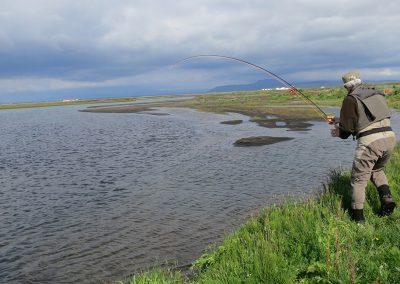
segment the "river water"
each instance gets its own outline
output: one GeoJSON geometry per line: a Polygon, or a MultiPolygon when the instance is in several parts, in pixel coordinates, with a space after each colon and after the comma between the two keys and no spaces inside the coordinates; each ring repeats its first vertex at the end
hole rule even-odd
{"type": "MultiPolygon", "coordinates": [[[[350,167],[355,143],[350,139],[345,141],[331,138],[325,122],[315,122],[310,131],[300,132],[259,127],[244,116],[236,114],[219,115],[186,109],[163,108],[158,111],[171,115],[92,113],[77,112],[82,106],[5,110],[0,112],[0,283],[87,283],[116,280],[157,263],[174,260],[179,264],[186,264],[198,257],[210,243],[216,242],[239,225],[257,208],[277,201],[285,194],[309,194],[324,182],[331,168],[350,167]],[[240,138],[261,135],[294,137],[294,140],[258,147],[233,147],[233,142],[240,138]],[[219,122],[230,119],[243,119],[245,123],[238,125],[223,125],[219,122]]],[[[400,119],[395,116],[395,129],[400,130],[400,119]]]]}

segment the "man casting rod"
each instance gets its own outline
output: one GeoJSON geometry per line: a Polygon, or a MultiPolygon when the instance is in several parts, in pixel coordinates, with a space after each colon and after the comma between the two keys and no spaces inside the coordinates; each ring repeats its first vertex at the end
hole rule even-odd
{"type": "Polygon", "coordinates": [[[239,62],[253,67],[261,71],[276,80],[280,82],[286,86],[289,87],[292,92],[296,92],[299,94],[315,107],[318,111],[323,119],[328,121],[331,116],[326,114],[324,110],[320,107],[313,101],[307,96],[295,87],[290,83],[281,77],[274,73],[262,67],[247,61],[237,58],[229,56],[219,55],[215,55],[211,54],[211,55],[206,54],[204,55],[196,55],[185,58],[179,61],[172,66],[174,66],[184,62],[192,59],[205,57],[212,58],[219,58],[226,59],[239,62]]]}

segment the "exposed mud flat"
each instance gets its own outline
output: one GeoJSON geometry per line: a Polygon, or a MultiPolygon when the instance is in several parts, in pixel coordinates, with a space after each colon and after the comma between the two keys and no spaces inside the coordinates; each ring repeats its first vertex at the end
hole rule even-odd
{"type": "Polygon", "coordinates": [[[153,112],[139,112],[141,113],[150,115],[159,116],[166,116],[171,115],[167,113],[153,112]]]}
{"type": "Polygon", "coordinates": [[[242,120],[227,120],[229,121],[224,121],[220,122],[221,124],[232,125],[237,125],[242,123],[244,121],[242,120]]]}
{"type": "Polygon", "coordinates": [[[126,106],[122,107],[103,107],[89,108],[82,110],[78,110],[82,112],[103,113],[128,113],[145,114],[157,116],[166,116],[170,115],[170,114],[162,112],[157,112],[156,113],[157,109],[148,107],[146,106],[126,106]]]}
{"type": "Polygon", "coordinates": [[[108,106],[104,107],[100,107],[88,108],[79,111],[84,112],[105,113],[129,113],[146,114],[158,116],[165,116],[170,115],[167,113],[159,112],[158,113],[156,108],[151,107],[147,106],[136,106],[128,105],[130,106],[126,106],[110,107],[108,106]]]}
{"type": "Polygon", "coordinates": [[[157,110],[148,106],[125,106],[111,107],[107,106],[105,107],[101,107],[87,108],[82,110],[78,110],[81,112],[85,112],[104,113],[139,113],[147,111],[155,111],[157,110]]]}
{"type": "Polygon", "coordinates": [[[313,125],[312,123],[303,120],[297,119],[274,118],[273,118],[271,119],[251,119],[251,121],[256,123],[260,126],[270,128],[287,128],[289,132],[290,131],[309,131],[313,125]]]}
{"type": "Polygon", "coordinates": [[[287,137],[281,137],[261,136],[255,136],[257,137],[252,137],[242,138],[238,140],[233,144],[236,146],[243,147],[254,146],[258,146],[269,145],[285,141],[293,140],[295,138],[287,137]]]}

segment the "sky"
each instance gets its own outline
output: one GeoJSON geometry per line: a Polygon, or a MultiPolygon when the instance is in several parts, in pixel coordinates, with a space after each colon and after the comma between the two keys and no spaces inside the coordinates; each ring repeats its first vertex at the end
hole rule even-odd
{"type": "Polygon", "coordinates": [[[43,100],[80,97],[123,96],[206,90],[220,85],[252,83],[265,78],[263,74],[241,64],[219,60],[199,59],[176,66],[170,66],[184,57],[199,54],[220,54],[242,58],[267,68],[293,83],[320,80],[337,80],[339,85],[341,74],[348,70],[358,69],[366,80],[398,80],[400,76],[400,31],[400,5],[399,1],[341,0],[332,1],[314,0],[301,1],[233,0],[229,1],[207,0],[176,1],[146,0],[90,0],[0,0],[0,102],[43,100]]]}

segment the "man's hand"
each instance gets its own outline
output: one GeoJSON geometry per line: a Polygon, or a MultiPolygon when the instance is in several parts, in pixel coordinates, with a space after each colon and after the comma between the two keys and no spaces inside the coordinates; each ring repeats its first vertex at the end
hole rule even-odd
{"type": "Polygon", "coordinates": [[[336,127],[332,129],[331,130],[331,136],[334,137],[339,137],[339,129],[340,128],[336,127]]]}
{"type": "Polygon", "coordinates": [[[339,127],[338,127],[340,122],[340,118],[332,115],[328,115],[326,118],[326,121],[330,124],[334,126],[333,130],[332,128],[331,131],[331,136],[334,137],[339,137],[340,135],[339,127]]]}
{"type": "Polygon", "coordinates": [[[338,117],[336,117],[332,115],[328,115],[326,118],[326,121],[330,124],[338,124],[340,122],[340,118],[338,117]]]}

